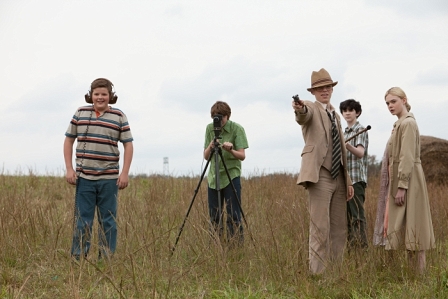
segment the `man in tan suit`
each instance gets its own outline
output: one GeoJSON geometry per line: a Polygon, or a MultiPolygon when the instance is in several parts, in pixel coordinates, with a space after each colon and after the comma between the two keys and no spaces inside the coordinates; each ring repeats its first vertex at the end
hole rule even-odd
{"type": "Polygon", "coordinates": [[[343,256],[347,233],[346,202],[353,197],[354,191],[347,169],[346,151],[340,117],[330,103],[333,88],[338,82],[333,82],[328,72],[323,68],[317,72],[313,71],[311,77],[311,87],[307,89],[315,96],[316,102],[298,100],[298,96],[292,103],[296,120],[301,126],[305,145],[302,152],[302,162],[297,184],[304,186],[308,190],[309,198],[310,227],[309,246],[309,266],[312,274],[321,274],[331,261],[341,261],[343,256]]]}

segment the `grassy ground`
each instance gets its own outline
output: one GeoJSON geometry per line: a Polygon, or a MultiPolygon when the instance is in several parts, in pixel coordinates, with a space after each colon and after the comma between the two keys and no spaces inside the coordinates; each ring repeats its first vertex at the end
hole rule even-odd
{"type": "MultiPolygon", "coordinates": [[[[88,260],[72,261],[69,251],[72,237],[74,189],[59,177],[38,177],[31,174],[22,176],[0,176],[0,298],[448,298],[448,220],[447,186],[428,185],[430,197],[437,248],[427,253],[428,269],[425,276],[417,276],[408,269],[404,252],[397,251],[390,255],[381,248],[370,247],[368,251],[346,253],[343,265],[332,267],[321,277],[310,276],[307,270],[308,244],[308,226],[307,197],[305,191],[295,184],[295,176],[284,174],[256,176],[242,180],[243,207],[248,225],[245,229],[245,243],[243,247],[230,249],[214,241],[209,235],[205,180],[201,185],[181,236],[173,254],[172,250],[199,179],[162,177],[132,178],[129,187],[119,193],[119,234],[117,251],[112,260],[97,261],[96,232],[88,260]]],[[[367,191],[367,208],[369,239],[372,235],[379,182],[377,178],[372,178],[367,191]]]]}

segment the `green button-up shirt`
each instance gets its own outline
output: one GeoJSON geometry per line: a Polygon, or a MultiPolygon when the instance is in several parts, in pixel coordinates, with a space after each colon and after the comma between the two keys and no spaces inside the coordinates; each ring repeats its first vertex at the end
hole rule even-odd
{"type": "MultiPolygon", "coordinates": [[[[232,121],[228,120],[222,129],[219,141],[222,145],[225,142],[232,142],[234,150],[245,149],[249,147],[244,128],[240,125],[232,121]]],[[[220,190],[229,185],[231,180],[237,177],[241,176],[241,161],[235,157],[229,152],[222,150],[222,155],[230,176],[230,180],[225,171],[224,166],[219,155],[219,170],[220,190]]],[[[214,154],[211,161],[210,161],[208,174],[207,178],[209,187],[216,190],[215,159],[214,154]]],[[[213,122],[206,126],[204,149],[208,147],[210,143],[215,137],[215,133],[213,129],[213,122]]]]}

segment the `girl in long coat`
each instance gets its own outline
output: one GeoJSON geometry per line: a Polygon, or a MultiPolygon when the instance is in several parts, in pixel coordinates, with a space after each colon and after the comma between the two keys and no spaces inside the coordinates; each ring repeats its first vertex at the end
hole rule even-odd
{"type": "Polygon", "coordinates": [[[410,108],[404,91],[398,87],[393,87],[386,92],[385,101],[391,114],[397,116],[398,120],[395,125],[387,146],[390,179],[384,226],[385,232],[387,236],[386,249],[398,249],[403,243],[409,254],[410,261],[415,262],[415,266],[418,272],[423,272],[426,267],[425,251],[435,247],[435,241],[425,178],[420,159],[420,134],[413,114],[409,112],[410,108]]]}

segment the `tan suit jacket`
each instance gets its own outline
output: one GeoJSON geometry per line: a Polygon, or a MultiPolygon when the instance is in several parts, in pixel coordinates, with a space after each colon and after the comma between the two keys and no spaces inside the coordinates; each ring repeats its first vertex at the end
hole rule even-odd
{"type": "MultiPolygon", "coordinates": [[[[305,143],[301,156],[302,158],[301,167],[297,183],[306,187],[307,182],[316,183],[319,179],[319,172],[324,162],[327,155],[331,155],[329,149],[332,142],[331,129],[331,122],[326,111],[319,102],[304,101],[306,108],[304,113],[296,113],[296,121],[302,126],[302,133],[305,143]]],[[[352,186],[352,182],[348,173],[347,166],[347,156],[342,127],[340,123],[340,116],[336,112],[336,122],[340,138],[342,142],[341,146],[342,154],[342,169],[347,189],[348,195],[348,186],[352,186]]],[[[335,109],[332,107],[330,103],[331,109],[335,109]]]]}

